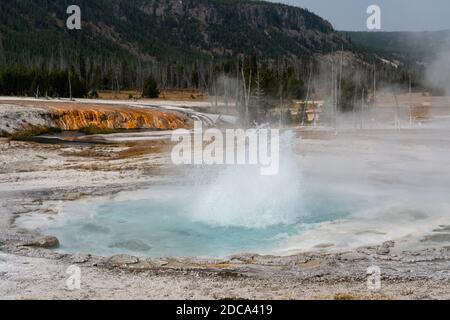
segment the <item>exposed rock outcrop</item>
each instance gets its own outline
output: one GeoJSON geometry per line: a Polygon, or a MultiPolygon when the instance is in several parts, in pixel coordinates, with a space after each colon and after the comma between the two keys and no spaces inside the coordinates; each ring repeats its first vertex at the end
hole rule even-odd
{"type": "Polygon", "coordinates": [[[35,102],[8,103],[0,104],[0,136],[21,136],[34,135],[54,130],[70,131],[74,131],[86,128],[106,129],[115,130],[138,129],[171,130],[182,128],[188,128],[192,126],[191,119],[184,114],[174,111],[170,111],[147,108],[134,108],[129,106],[119,105],[84,104],[57,102],[52,102],[46,103],[37,101],[35,102]]]}
{"type": "Polygon", "coordinates": [[[60,245],[59,241],[56,237],[52,236],[45,236],[30,242],[29,242],[25,244],[25,246],[36,247],[48,249],[54,249],[59,247],[60,245]]]}

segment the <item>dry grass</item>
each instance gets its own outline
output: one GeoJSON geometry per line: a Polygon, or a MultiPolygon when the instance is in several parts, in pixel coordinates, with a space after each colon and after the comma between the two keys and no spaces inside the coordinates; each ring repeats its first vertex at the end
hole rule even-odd
{"type": "Polygon", "coordinates": [[[99,98],[98,96],[99,99],[112,100],[118,99],[121,100],[127,100],[140,99],[141,97],[141,93],[137,91],[121,91],[117,93],[110,90],[106,90],[104,91],[100,91],[98,92],[99,98]]]}
{"type": "Polygon", "coordinates": [[[208,99],[208,95],[202,92],[194,90],[162,90],[160,95],[160,99],[168,100],[173,101],[187,101],[191,100],[200,101],[207,101],[208,99]]]}
{"type": "Polygon", "coordinates": [[[91,147],[85,148],[80,151],[65,151],[61,153],[61,156],[67,157],[67,156],[88,158],[100,160],[111,160],[114,154],[115,153],[113,148],[104,149],[97,146],[93,146],[91,147]]]}
{"type": "Polygon", "coordinates": [[[149,142],[135,142],[125,144],[128,148],[120,151],[115,155],[114,159],[117,160],[124,159],[141,157],[149,154],[162,153],[168,149],[168,145],[163,142],[159,142],[151,141],[149,142]]]}
{"type": "Polygon", "coordinates": [[[142,157],[151,154],[158,154],[169,150],[170,145],[168,143],[160,141],[144,141],[142,142],[132,142],[104,147],[96,145],[86,148],[80,151],[66,151],[61,153],[62,156],[84,157],[87,158],[105,161],[116,160],[122,160],[142,157]]]}
{"type": "Polygon", "coordinates": [[[351,293],[338,293],[334,295],[333,300],[351,301],[368,300],[391,300],[391,298],[387,296],[380,294],[367,295],[363,295],[351,293]]]}
{"type": "Polygon", "coordinates": [[[430,106],[414,106],[412,110],[412,115],[414,119],[419,120],[426,120],[430,118],[430,114],[432,109],[430,106]]]}
{"type": "MultiPolygon", "coordinates": [[[[199,101],[206,101],[208,98],[207,94],[200,91],[194,90],[161,90],[160,96],[157,100],[182,101],[188,101],[192,100],[199,101]]],[[[115,99],[124,100],[138,100],[142,99],[141,92],[137,91],[122,91],[118,93],[110,91],[99,91],[99,99],[111,100],[115,99]]]]}
{"type": "Polygon", "coordinates": [[[140,142],[129,142],[122,144],[112,145],[107,147],[103,147],[96,145],[83,149],[80,151],[65,151],[60,154],[63,156],[87,158],[104,161],[125,160],[127,159],[143,157],[150,154],[157,154],[169,151],[170,145],[165,142],[159,141],[144,141],[140,142]]]}

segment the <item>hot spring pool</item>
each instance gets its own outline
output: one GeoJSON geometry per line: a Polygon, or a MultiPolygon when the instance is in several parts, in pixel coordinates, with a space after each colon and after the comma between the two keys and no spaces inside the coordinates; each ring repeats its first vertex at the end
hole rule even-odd
{"type": "Polygon", "coordinates": [[[154,179],[146,190],[120,193],[110,197],[49,205],[58,211],[58,215],[24,214],[15,221],[23,229],[38,230],[43,234],[57,236],[61,244],[60,251],[68,253],[90,253],[103,256],[124,253],[144,257],[222,257],[238,253],[282,254],[317,248],[345,249],[378,244],[394,239],[416,239],[440,225],[448,225],[448,215],[442,214],[449,211],[448,194],[448,175],[434,168],[447,166],[446,147],[436,140],[430,153],[431,140],[413,148],[409,140],[385,141],[376,136],[376,140],[356,140],[352,137],[341,136],[332,142],[312,141],[298,149],[309,156],[294,155],[288,146],[298,146],[288,139],[285,150],[281,149],[279,175],[261,176],[259,168],[239,167],[200,168],[184,167],[154,179]]]}
{"type": "MultiPolygon", "coordinates": [[[[126,195],[123,200],[119,199],[94,203],[79,204],[67,207],[65,212],[43,230],[47,234],[55,235],[61,242],[60,252],[69,253],[83,252],[105,256],[122,253],[146,257],[164,257],[168,256],[185,257],[189,256],[210,257],[222,257],[233,254],[248,252],[265,254],[280,247],[287,238],[300,233],[318,223],[343,218],[349,215],[354,205],[324,195],[318,202],[315,195],[307,196],[303,199],[301,206],[294,203],[279,210],[292,210],[287,214],[271,209],[264,219],[269,220],[269,215],[289,218],[274,219],[272,224],[267,223],[261,224],[257,209],[252,217],[248,212],[238,212],[234,215],[248,215],[242,219],[231,218],[236,224],[230,223],[225,219],[208,217],[207,213],[196,214],[195,210],[202,210],[193,200],[193,191],[189,193],[190,186],[160,186],[147,191],[140,191],[141,195],[131,200],[134,195],[126,195]]],[[[229,207],[225,206],[218,211],[210,213],[214,215],[226,214],[229,207]]],[[[265,210],[260,206],[259,213],[265,210]]]]}
{"type": "Polygon", "coordinates": [[[86,203],[69,204],[41,231],[59,238],[61,244],[60,251],[69,253],[82,252],[105,256],[122,253],[146,257],[221,257],[241,253],[252,253],[267,254],[279,252],[290,239],[320,223],[344,218],[367,205],[365,196],[361,196],[351,188],[340,187],[326,179],[322,181],[305,177],[301,171],[301,161],[292,151],[293,141],[290,132],[282,137],[279,173],[271,176],[262,176],[258,166],[243,166],[183,168],[184,178],[171,178],[164,184],[154,185],[145,190],[124,193],[113,198],[86,203]]]}
{"type": "Polygon", "coordinates": [[[58,237],[61,244],[61,251],[71,253],[77,252],[90,253],[104,256],[123,253],[147,257],[221,257],[241,253],[250,253],[268,254],[278,251],[289,238],[315,226],[319,223],[347,217],[361,205],[353,194],[341,194],[335,190],[327,189],[328,183],[315,183],[304,179],[298,157],[293,154],[291,148],[291,139],[285,139],[281,146],[280,169],[278,174],[271,176],[262,176],[258,166],[203,167],[192,169],[185,168],[186,179],[176,179],[164,185],[154,185],[147,190],[136,192],[128,192],[112,199],[68,206],[43,232],[58,237]]]}

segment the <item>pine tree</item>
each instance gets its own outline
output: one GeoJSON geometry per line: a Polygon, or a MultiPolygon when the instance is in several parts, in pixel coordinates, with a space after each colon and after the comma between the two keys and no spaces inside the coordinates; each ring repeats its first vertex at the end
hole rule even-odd
{"type": "Polygon", "coordinates": [[[142,96],[146,98],[158,98],[160,94],[160,92],[158,88],[157,83],[153,77],[154,76],[150,76],[145,80],[143,92],[142,96]]]}

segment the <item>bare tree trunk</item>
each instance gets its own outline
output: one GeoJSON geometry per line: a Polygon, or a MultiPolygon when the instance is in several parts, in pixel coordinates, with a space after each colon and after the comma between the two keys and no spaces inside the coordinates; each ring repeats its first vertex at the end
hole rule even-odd
{"type": "Polygon", "coordinates": [[[263,99],[263,94],[261,86],[261,82],[260,75],[259,67],[257,64],[256,87],[256,98],[257,100],[256,105],[256,118],[259,123],[260,113],[260,109],[263,99]]]}
{"type": "Polygon", "coordinates": [[[215,107],[216,112],[218,108],[218,95],[217,84],[217,80],[215,79],[213,80],[214,92],[215,99],[214,101],[215,107]]]}
{"type": "Polygon", "coordinates": [[[250,100],[251,88],[252,74],[250,73],[248,86],[247,87],[247,83],[244,70],[244,65],[241,70],[243,82],[244,101],[245,111],[245,117],[246,125],[248,126],[250,122],[249,115],[249,106],[250,100]]]}
{"type": "Polygon", "coordinates": [[[279,124],[280,130],[283,126],[283,85],[284,84],[280,83],[279,93],[280,97],[280,115],[279,124]]]}
{"type": "Polygon", "coordinates": [[[395,105],[395,128],[399,130],[401,129],[400,121],[399,116],[399,106],[397,96],[394,91],[394,93],[395,105]]]}
{"type": "Polygon", "coordinates": [[[301,120],[301,126],[304,126],[304,123],[309,101],[310,97],[310,89],[311,81],[312,71],[310,68],[309,72],[307,88],[306,102],[304,107],[302,111],[301,120]]]}
{"type": "Polygon", "coordinates": [[[377,89],[376,72],[376,67],[375,63],[374,63],[373,86],[373,105],[376,106],[377,96],[377,89]]]}
{"type": "MultiPolygon", "coordinates": [[[[340,57],[340,61],[339,78],[339,84],[337,100],[337,105],[339,105],[340,107],[341,101],[342,84],[342,80],[343,64],[343,44],[342,47],[340,57]]],[[[341,109],[342,111],[342,107],[341,105],[341,109]]]]}
{"type": "Polygon", "coordinates": [[[337,73],[337,69],[335,72],[334,62],[332,62],[332,71],[331,84],[332,92],[331,90],[332,98],[332,102],[333,126],[336,132],[337,132],[337,95],[338,97],[337,88],[337,78],[338,74],[337,73]]]}
{"type": "Polygon", "coordinates": [[[2,37],[0,34],[0,65],[4,64],[5,63],[6,65],[6,57],[5,50],[4,50],[2,37]]]}
{"type": "Polygon", "coordinates": [[[364,102],[365,94],[365,90],[363,87],[362,92],[361,104],[360,121],[360,129],[363,130],[364,128],[364,102]]]}
{"type": "Polygon", "coordinates": [[[226,110],[227,113],[229,113],[229,81],[226,77],[224,80],[224,95],[226,110]]]}
{"type": "Polygon", "coordinates": [[[59,66],[60,70],[63,70],[65,66],[64,59],[64,55],[62,45],[60,41],[59,46],[59,53],[60,57],[59,66]]]}
{"type": "Polygon", "coordinates": [[[353,128],[356,129],[357,129],[356,111],[357,101],[357,86],[355,86],[353,97],[353,105],[352,109],[353,121],[353,128]]]}
{"type": "Polygon", "coordinates": [[[337,135],[338,131],[338,99],[339,95],[338,88],[338,76],[336,72],[334,83],[335,89],[335,97],[334,112],[335,116],[334,117],[334,124],[335,132],[337,135]]]}
{"type": "Polygon", "coordinates": [[[68,77],[69,87],[69,92],[71,102],[73,100],[72,96],[72,92],[71,77],[71,70],[69,69],[68,77]]]}
{"type": "Polygon", "coordinates": [[[413,119],[412,102],[412,86],[411,75],[409,75],[409,109],[410,125],[411,129],[413,126],[413,119]]]}

